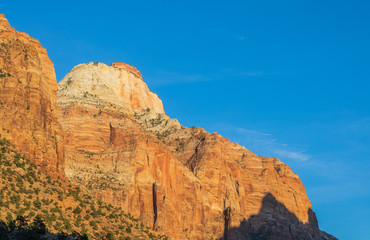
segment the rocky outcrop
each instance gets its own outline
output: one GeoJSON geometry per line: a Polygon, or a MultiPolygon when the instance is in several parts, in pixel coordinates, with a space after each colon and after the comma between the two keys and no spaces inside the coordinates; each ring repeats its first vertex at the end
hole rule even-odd
{"type": "Polygon", "coordinates": [[[236,143],[232,143],[216,133],[209,133],[199,128],[188,128],[181,126],[177,120],[171,119],[164,113],[162,105],[154,104],[156,96],[148,90],[137,72],[123,64],[118,67],[90,63],[77,66],[61,81],[58,91],[59,118],[66,135],[66,175],[77,184],[85,185],[98,197],[124,209],[155,229],[166,233],[174,239],[238,239],[240,232],[233,229],[245,229],[241,232],[249,240],[266,232],[266,239],[278,232],[283,237],[275,239],[320,239],[320,231],[310,202],[299,178],[289,167],[276,158],[260,157],[236,143]],[[131,104],[130,99],[139,92],[136,98],[140,104],[131,104]],[[119,94],[124,90],[133,94],[119,94]],[[137,80],[136,91],[133,79],[137,80]]]}
{"type": "Polygon", "coordinates": [[[131,73],[135,75],[137,77],[141,79],[142,79],[142,76],[140,72],[134,67],[128,64],[121,62],[115,62],[110,65],[118,68],[120,68],[125,69],[126,71],[131,73]]]}
{"type": "Polygon", "coordinates": [[[55,115],[56,111],[56,101],[57,85],[54,68],[53,64],[49,58],[46,51],[41,45],[39,41],[31,37],[25,33],[18,32],[10,26],[4,15],[0,13],[0,123],[0,134],[10,140],[16,147],[20,151],[35,162],[41,169],[54,176],[60,176],[64,174],[63,131],[55,115]]]}
{"type": "MultiPolygon", "coordinates": [[[[72,97],[67,90],[75,91],[71,86],[80,86],[72,83],[79,80],[64,78],[60,84],[60,91],[65,92],[70,98],[58,98],[59,119],[65,131],[65,168],[66,176],[76,183],[87,188],[95,197],[123,208],[126,212],[130,212],[133,216],[140,219],[157,231],[167,232],[168,226],[172,237],[182,239],[182,227],[187,221],[191,221],[191,215],[188,220],[175,213],[180,207],[178,201],[185,190],[195,194],[199,185],[196,179],[187,168],[175,159],[168,148],[153,134],[144,130],[131,114],[132,109],[127,109],[117,104],[113,106],[105,101],[96,100],[94,94],[88,94],[80,100],[76,97],[77,101],[71,101],[72,97]],[[64,87],[66,81],[72,81],[68,88],[64,87]]],[[[194,203],[185,207],[190,211],[194,203]]],[[[114,86],[115,90],[120,86],[114,86]]]]}
{"type": "Polygon", "coordinates": [[[84,105],[99,106],[106,108],[119,109],[129,113],[133,110],[145,109],[149,108],[158,113],[164,113],[162,102],[157,95],[150,91],[144,81],[142,80],[141,75],[135,68],[127,64],[121,63],[113,63],[111,67],[103,63],[92,63],[81,64],[73,68],[63,79],[59,84],[58,96],[58,100],[62,105],[79,103],[84,105]]]}
{"type": "MultiPolygon", "coordinates": [[[[245,224],[245,219],[254,219],[248,223],[250,231],[244,232],[244,236],[248,236],[252,239],[264,239],[262,238],[253,238],[254,234],[253,229],[258,228],[262,232],[272,231],[276,237],[280,233],[281,238],[265,238],[269,239],[319,239],[320,234],[316,218],[312,211],[312,207],[304,188],[298,176],[292,172],[289,167],[276,158],[260,157],[236,143],[232,142],[216,133],[211,134],[199,128],[188,128],[179,126],[175,120],[169,118],[163,114],[155,114],[145,111],[137,111],[135,115],[136,119],[144,128],[153,133],[164,142],[171,152],[182,164],[188,168],[199,181],[201,185],[201,195],[205,218],[196,224],[201,225],[203,221],[207,223],[203,230],[209,233],[217,231],[224,234],[223,239],[246,239],[230,229],[238,229],[245,224]],[[290,229],[297,225],[297,231],[301,235],[293,234],[290,229]],[[276,224],[285,228],[265,229],[276,224]]],[[[202,235],[206,238],[211,235],[202,235]]]]}

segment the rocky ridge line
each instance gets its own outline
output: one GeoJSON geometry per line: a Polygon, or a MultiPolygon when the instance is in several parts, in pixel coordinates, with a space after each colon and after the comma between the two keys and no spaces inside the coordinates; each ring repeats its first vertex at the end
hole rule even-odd
{"type": "Polygon", "coordinates": [[[134,107],[130,104],[120,104],[123,98],[118,94],[103,95],[129,85],[131,92],[142,93],[135,98],[150,99],[150,92],[132,89],[140,85],[130,85],[131,78],[117,74],[115,68],[102,64],[88,63],[74,68],[60,83],[58,95],[59,119],[66,134],[66,172],[68,177],[77,184],[87,184],[95,196],[121,207],[157,230],[164,232],[174,239],[233,239],[261,237],[270,232],[280,237],[274,239],[320,239],[321,235],[310,201],[298,176],[286,165],[276,158],[260,157],[236,143],[232,143],[218,134],[211,134],[199,128],[188,128],[181,126],[177,120],[170,118],[153,103],[149,102],[134,107]],[[85,94],[81,97],[81,87],[86,85],[85,94]],[[95,183],[104,181],[104,186],[99,186],[95,183]],[[104,100],[104,104],[100,104],[96,99],[104,100]],[[282,226],[271,229],[270,225],[282,226]],[[81,71],[85,74],[81,79],[81,71]]]}

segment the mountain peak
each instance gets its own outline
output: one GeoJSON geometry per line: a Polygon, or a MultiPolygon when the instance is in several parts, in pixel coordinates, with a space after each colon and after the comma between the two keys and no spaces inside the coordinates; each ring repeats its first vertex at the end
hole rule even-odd
{"type": "Polygon", "coordinates": [[[58,105],[72,104],[77,102],[83,105],[89,105],[100,108],[105,107],[121,108],[125,111],[139,110],[148,108],[158,113],[164,113],[162,102],[156,94],[150,91],[146,84],[142,79],[140,72],[136,68],[125,63],[113,63],[109,66],[103,63],[91,63],[81,64],[76,66],[60,81],[58,91],[58,105]]]}
{"type": "Polygon", "coordinates": [[[8,30],[13,29],[10,25],[4,14],[0,14],[0,31],[8,30]]]}
{"type": "Polygon", "coordinates": [[[135,67],[130,65],[123,62],[114,62],[110,65],[112,66],[120,68],[123,68],[132,73],[140,78],[142,78],[142,76],[140,72],[141,71],[138,71],[135,67]]]}

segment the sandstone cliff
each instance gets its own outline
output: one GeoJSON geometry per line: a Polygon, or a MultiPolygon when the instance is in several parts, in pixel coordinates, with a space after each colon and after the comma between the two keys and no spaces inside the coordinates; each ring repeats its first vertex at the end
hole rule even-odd
{"type": "MultiPolygon", "coordinates": [[[[299,178],[289,167],[276,158],[261,157],[241,146],[215,133],[209,133],[199,128],[187,128],[165,114],[161,101],[157,95],[150,91],[136,68],[124,63],[114,63],[110,66],[100,63],[89,63],[76,66],[59,84],[57,97],[57,87],[53,65],[39,42],[26,34],[15,31],[9,24],[4,15],[0,15],[0,133],[12,142],[16,148],[37,164],[43,171],[55,176],[65,175],[85,192],[93,194],[95,198],[119,207],[143,221],[154,230],[167,234],[173,239],[336,239],[330,235],[320,231],[310,202],[299,178]]],[[[48,180],[41,185],[47,189],[48,180]]],[[[65,201],[66,212],[71,211],[65,201]]]]}
{"type": "MultiPolygon", "coordinates": [[[[131,115],[132,110],[131,105],[122,104],[122,95],[114,94],[104,97],[95,93],[105,91],[111,93],[127,84],[128,78],[123,78],[119,81],[109,78],[99,78],[96,84],[91,87],[79,83],[80,79],[72,77],[75,70],[80,72],[103,69],[108,72],[115,74],[127,70],[117,68],[100,63],[96,64],[88,63],[73,69],[60,83],[58,93],[59,119],[65,131],[65,142],[66,156],[65,167],[66,176],[73,180],[78,184],[85,186],[97,197],[122,208],[152,227],[153,229],[164,230],[171,226],[171,232],[175,238],[182,239],[182,226],[186,220],[191,221],[191,217],[184,219],[179,214],[172,214],[181,208],[176,201],[180,196],[178,192],[183,193],[187,187],[191,193],[195,193],[199,185],[195,177],[179,162],[174,159],[169,149],[151,133],[143,129],[131,115]],[[118,98],[109,101],[105,97],[118,98]],[[79,94],[75,97],[73,93],[79,94]]],[[[144,94],[136,97],[146,99],[152,98],[158,102],[158,97],[149,91],[144,83],[140,80],[136,85],[143,84],[144,94]]],[[[158,109],[163,113],[163,105],[155,105],[152,101],[140,106],[154,112],[158,109]]],[[[96,79],[86,79],[86,81],[96,81],[96,79]]],[[[127,90],[140,91],[140,89],[132,89],[127,90]]],[[[194,204],[187,206],[189,210],[194,204]]]]}
{"type": "Polygon", "coordinates": [[[77,66],[61,81],[58,90],[58,107],[59,119],[65,132],[66,157],[65,162],[66,175],[76,183],[86,186],[98,197],[124,209],[159,231],[165,232],[174,239],[269,239],[275,235],[279,237],[273,239],[321,239],[321,234],[312,207],[299,178],[289,167],[276,158],[260,157],[241,146],[215,133],[211,134],[199,128],[188,128],[181,126],[177,120],[171,119],[164,113],[162,105],[157,96],[149,91],[137,70],[124,64],[119,67],[90,63],[77,66]]]}
{"type": "Polygon", "coordinates": [[[84,189],[72,185],[65,179],[53,179],[47,174],[40,171],[38,167],[14,148],[8,141],[0,136],[0,171],[2,180],[0,186],[0,240],[42,240],[48,240],[67,239],[71,240],[92,239],[140,239],[165,240],[166,236],[161,236],[127,213],[118,208],[92,198],[89,192],[84,189]]]}
{"type": "Polygon", "coordinates": [[[158,113],[164,113],[162,102],[157,95],[150,91],[145,83],[142,79],[140,72],[130,65],[122,63],[114,63],[110,66],[100,63],[91,63],[85,64],[81,64],[73,68],[73,70],[66,75],[59,85],[58,97],[58,101],[64,104],[73,104],[77,103],[85,105],[100,106],[109,107],[115,109],[121,109],[131,113],[134,110],[149,108],[158,113]],[[80,81],[75,81],[76,78],[80,81]]]}
{"type": "Polygon", "coordinates": [[[10,26],[4,15],[0,13],[0,123],[0,134],[10,140],[16,147],[19,150],[33,161],[45,171],[55,176],[64,174],[64,166],[63,131],[55,115],[56,111],[56,98],[57,84],[53,64],[49,58],[46,51],[37,40],[24,33],[18,32],[10,26]]]}
{"type": "MultiPolygon", "coordinates": [[[[203,229],[210,234],[214,231],[218,232],[217,237],[223,233],[223,239],[262,239],[269,232],[273,232],[273,238],[269,237],[265,239],[320,239],[320,234],[316,218],[304,188],[297,175],[293,173],[289,167],[276,158],[271,158],[260,157],[236,143],[232,143],[227,139],[216,133],[211,134],[199,128],[187,128],[174,124],[173,120],[162,114],[154,114],[147,111],[137,111],[135,115],[136,120],[147,130],[153,133],[164,142],[174,156],[194,174],[200,182],[202,203],[205,218],[199,220],[198,226],[206,223],[203,229]],[[270,226],[278,225],[277,229],[265,229],[270,226]],[[222,215],[222,219],[217,218],[222,215]]],[[[207,238],[213,235],[202,235],[202,238],[207,238]]]]}

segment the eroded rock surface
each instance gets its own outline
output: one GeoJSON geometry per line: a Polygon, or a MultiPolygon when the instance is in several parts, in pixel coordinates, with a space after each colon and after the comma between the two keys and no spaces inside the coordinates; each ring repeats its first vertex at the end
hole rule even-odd
{"type": "Polygon", "coordinates": [[[333,239],[336,238],[319,230],[317,220],[300,179],[289,167],[276,158],[261,157],[216,133],[208,133],[201,128],[185,128],[176,120],[166,116],[160,98],[149,90],[137,69],[125,63],[114,63],[110,66],[100,63],[79,64],[59,83],[57,100],[57,87],[53,64],[38,41],[13,29],[3,15],[0,16],[0,133],[9,140],[24,154],[48,173],[55,176],[65,175],[77,185],[85,188],[97,198],[120,207],[156,230],[169,235],[171,239],[333,239]]]}
{"type": "Polygon", "coordinates": [[[98,197],[121,207],[159,231],[163,231],[174,239],[238,239],[240,232],[232,230],[243,228],[246,219],[254,219],[248,223],[248,231],[242,231],[249,239],[253,239],[254,233],[279,231],[281,238],[275,239],[320,239],[320,231],[310,202],[299,178],[289,167],[276,158],[260,157],[236,143],[232,142],[216,133],[211,134],[199,128],[188,128],[181,126],[177,120],[169,118],[164,112],[162,105],[158,103],[157,98],[144,86],[139,73],[125,65],[119,67],[90,63],[77,66],[60,82],[58,93],[59,119],[66,134],[66,175],[77,183],[85,185],[98,197]],[[282,210],[266,196],[271,196],[287,210],[282,210]],[[140,104],[132,104],[128,99],[139,99],[140,104]],[[132,84],[133,78],[137,80],[138,89],[132,84]],[[130,97],[126,99],[127,92],[131,92],[130,97]],[[282,227],[269,227],[271,224],[282,227]]]}
{"type": "Polygon", "coordinates": [[[188,128],[180,126],[163,114],[156,114],[146,111],[136,111],[135,118],[144,128],[153,133],[164,142],[174,156],[196,176],[201,185],[201,196],[206,218],[198,223],[206,222],[205,230],[209,233],[213,230],[220,232],[224,231],[224,238],[233,239],[245,239],[230,229],[239,229],[247,219],[257,216],[249,224],[250,231],[244,231],[244,236],[253,237],[253,229],[257,228],[264,232],[266,226],[280,225],[285,227],[270,229],[276,237],[280,233],[281,238],[265,238],[269,239],[320,239],[319,230],[316,218],[312,211],[312,207],[304,188],[298,176],[292,172],[289,167],[276,158],[270,157],[260,157],[236,143],[232,142],[216,133],[209,133],[199,128],[188,128]],[[302,232],[299,236],[290,231],[293,226],[297,226],[297,232],[302,232]],[[287,210],[279,211],[278,202],[287,210]],[[223,215],[222,219],[215,220],[219,215],[223,215]],[[272,196],[275,201],[271,201],[267,196],[272,196]],[[261,212],[262,208],[266,211],[261,212]]]}
{"type": "Polygon", "coordinates": [[[113,63],[110,67],[103,63],[91,63],[81,64],[73,68],[63,79],[59,84],[58,97],[58,101],[63,104],[71,104],[78,103],[86,105],[114,108],[129,112],[133,110],[145,109],[149,108],[158,113],[164,113],[162,102],[157,95],[150,91],[144,81],[142,80],[141,75],[135,68],[127,64],[121,63],[113,63]]]}
{"type": "Polygon", "coordinates": [[[39,41],[29,36],[28,34],[19,32],[12,28],[3,14],[0,14],[0,123],[0,134],[10,140],[16,147],[19,150],[49,174],[55,176],[64,174],[63,131],[55,115],[56,111],[56,103],[57,83],[53,64],[49,58],[46,51],[41,45],[39,41]]]}

